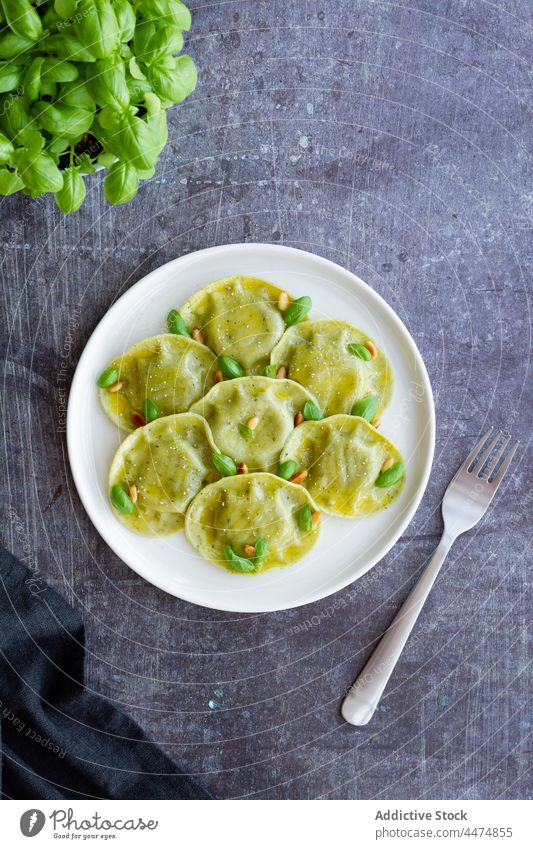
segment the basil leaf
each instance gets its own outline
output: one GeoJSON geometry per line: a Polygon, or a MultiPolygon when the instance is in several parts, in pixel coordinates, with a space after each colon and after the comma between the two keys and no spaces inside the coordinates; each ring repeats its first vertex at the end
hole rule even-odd
{"type": "Polygon", "coordinates": [[[361,359],[365,361],[371,361],[371,355],[367,348],[363,345],[358,343],[349,343],[347,347],[350,353],[361,359]]]}
{"type": "Polygon", "coordinates": [[[79,76],[79,70],[73,63],[62,59],[45,58],[42,72],[42,77],[43,83],[70,82],[77,80],[79,76]]]}
{"type": "Polygon", "coordinates": [[[17,164],[19,173],[24,182],[25,186],[30,192],[40,194],[48,191],[55,192],[59,191],[62,187],[63,183],[63,176],[53,159],[48,153],[44,152],[37,153],[24,149],[20,149],[16,154],[17,164]]]}
{"type": "Polygon", "coordinates": [[[67,19],[71,17],[75,14],[77,6],[77,0],[55,0],[54,5],[55,11],[59,17],[63,19],[67,19]]]}
{"type": "Polygon", "coordinates": [[[44,148],[45,140],[42,134],[36,128],[30,125],[20,132],[18,141],[27,149],[35,153],[39,153],[44,148]]]}
{"type": "Polygon", "coordinates": [[[114,485],[110,491],[110,499],[113,506],[118,512],[124,515],[129,515],[134,512],[135,506],[122,486],[118,485],[114,485]]]}
{"type": "Polygon", "coordinates": [[[139,185],[139,179],[136,169],[129,163],[125,161],[118,161],[112,165],[109,171],[104,184],[104,190],[107,200],[114,205],[119,205],[128,202],[137,194],[139,185]]]}
{"type": "Polygon", "coordinates": [[[85,184],[83,178],[76,167],[69,167],[63,171],[63,185],[61,189],[55,193],[55,200],[57,205],[62,212],[66,214],[72,213],[78,210],[85,200],[86,192],[85,184]]]}
{"type": "Polygon", "coordinates": [[[128,0],[115,0],[114,5],[114,9],[117,20],[121,42],[130,42],[134,37],[136,29],[136,11],[128,0]]]}
{"type": "Polygon", "coordinates": [[[63,32],[60,34],[49,36],[40,41],[40,46],[45,52],[54,54],[60,58],[80,62],[94,62],[96,58],[90,50],[77,38],[73,35],[63,32]]]}
{"type": "Polygon", "coordinates": [[[7,196],[11,195],[23,189],[24,189],[24,183],[17,173],[9,171],[5,168],[0,170],[0,195],[7,196]]]}
{"type": "Polygon", "coordinates": [[[288,480],[297,472],[298,466],[297,462],[291,459],[288,459],[280,464],[278,471],[278,476],[285,480],[288,480]]]}
{"type": "Polygon", "coordinates": [[[405,469],[403,462],[398,462],[384,472],[381,472],[375,482],[375,486],[382,488],[387,488],[399,482],[404,477],[405,469]]]}
{"type": "Polygon", "coordinates": [[[266,538],[260,538],[255,542],[253,562],[257,570],[262,565],[267,555],[269,546],[266,538]]]}
{"type": "Polygon", "coordinates": [[[305,420],[318,421],[323,419],[323,414],[319,407],[313,402],[309,400],[305,402],[303,409],[303,415],[305,420]]]}
{"type": "Polygon", "coordinates": [[[218,472],[224,477],[227,476],[233,476],[237,474],[237,468],[233,459],[224,454],[214,452],[212,455],[213,464],[218,472]]]}
{"type": "MultiPolygon", "coordinates": [[[[66,106],[70,106],[87,110],[94,113],[96,108],[96,104],[88,89],[87,83],[82,78],[75,81],[62,84],[57,98],[60,104],[66,106]]],[[[90,64],[89,68],[94,67],[90,64]]]]}
{"type": "Polygon", "coordinates": [[[276,364],[270,364],[266,366],[265,366],[263,370],[263,375],[271,378],[275,378],[276,377],[277,369],[278,368],[276,364]]]}
{"type": "Polygon", "coordinates": [[[99,105],[112,107],[117,110],[129,106],[130,97],[126,81],[124,62],[113,58],[105,58],[95,61],[94,72],[87,81],[88,88],[90,93],[99,105]]]}
{"type": "Polygon", "coordinates": [[[85,153],[75,157],[76,165],[80,174],[84,174],[86,175],[95,173],[96,169],[93,164],[89,154],[85,153]]]}
{"type": "Polygon", "coordinates": [[[100,375],[96,382],[99,388],[108,388],[116,383],[119,379],[119,370],[115,367],[110,366],[103,371],[100,375]]]}
{"type": "Polygon", "coordinates": [[[14,146],[6,136],[2,133],[0,133],[0,164],[12,163],[14,155],[14,146]]]}
{"type": "Polygon", "coordinates": [[[175,69],[165,67],[160,61],[147,67],[147,74],[155,92],[164,99],[177,104],[182,102],[195,88],[197,81],[197,73],[195,64],[190,56],[185,55],[178,58],[175,69]]]}
{"type": "Polygon", "coordinates": [[[90,130],[94,116],[90,111],[73,107],[60,105],[56,106],[44,101],[37,101],[32,107],[31,111],[40,126],[49,133],[67,138],[78,139],[90,130]]]}
{"type": "Polygon", "coordinates": [[[351,415],[361,417],[371,422],[375,419],[378,411],[380,400],[378,395],[368,395],[355,402],[351,410],[351,415]]]}
{"type": "Polygon", "coordinates": [[[138,59],[144,63],[150,63],[157,60],[166,55],[175,55],[183,49],[183,38],[181,29],[174,24],[164,24],[156,26],[152,21],[145,21],[138,25],[135,34],[133,48],[138,59]]]}
{"type": "Polygon", "coordinates": [[[41,37],[42,33],[42,26],[40,17],[35,8],[30,4],[29,0],[0,0],[0,4],[3,10],[6,21],[10,29],[19,37],[35,41],[41,37]]]}
{"type": "Polygon", "coordinates": [[[190,334],[183,318],[177,310],[172,309],[167,316],[167,326],[170,333],[184,336],[190,338],[191,334],[190,334]]]}
{"type": "Polygon", "coordinates": [[[189,30],[191,25],[191,15],[187,7],[179,0],[143,0],[143,14],[146,19],[152,19],[163,22],[168,18],[168,22],[174,23],[183,30],[189,30]]]}
{"type": "Polygon", "coordinates": [[[2,62],[0,65],[0,93],[9,92],[17,88],[21,84],[24,74],[24,68],[16,66],[9,62],[2,62]]]}
{"type": "Polygon", "coordinates": [[[312,307],[312,301],[310,297],[306,296],[293,300],[283,313],[283,318],[287,326],[291,326],[303,320],[312,307]]]}
{"type": "Polygon", "coordinates": [[[120,45],[120,32],[118,22],[110,0],[80,0],[74,20],[74,30],[79,41],[88,47],[91,54],[96,58],[104,58],[112,53],[120,45]]]}
{"type": "Polygon", "coordinates": [[[311,508],[309,504],[304,504],[298,512],[298,523],[301,530],[305,532],[309,532],[312,527],[312,512],[311,508]]]}
{"type": "Polygon", "coordinates": [[[243,376],[243,369],[239,362],[230,356],[223,355],[218,357],[217,363],[223,375],[229,379],[239,378],[243,376]]]}
{"type": "Polygon", "coordinates": [[[44,57],[35,57],[29,67],[25,74],[23,82],[23,88],[25,96],[31,101],[36,101],[39,97],[41,86],[41,78],[42,68],[45,61],[44,57]]]}
{"type": "Polygon", "coordinates": [[[160,413],[158,408],[154,401],[150,399],[145,399],[143,406],[143,415],[147,423],[151,422],[155,420],[160,417],[160,413]]]}
{"type": "Polygon", "coordinates": [[[0,34],[0,59],[12,59],[24,54],[25,51],[33,47],[34,45],[32,40],[27,38],[21,37],[13,32],[7,30],[0,34]]]}
{"type": "Polygon", "coordinates": [[[252,560],[236,555],[231,546],[228,545],[224,547],[224,554],[225,558],[235,571],[246,573],[252,573],[256,572],[258,567],[252,560]]]}

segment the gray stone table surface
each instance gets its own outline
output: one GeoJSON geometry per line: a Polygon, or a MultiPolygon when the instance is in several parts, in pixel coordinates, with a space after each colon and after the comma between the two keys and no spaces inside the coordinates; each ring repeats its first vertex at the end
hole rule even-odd
{"type": "Polygon", "coordinates": [[[170,140],[155,174],[131,204],[113,209],[104,200],[100,175],[88,180],[88,200],[78,215],[63,217],[49,199],[3,198],[1,238],[2,309],[8,330],[3,339],[4,535],[8,547],[50,580],[81,611],[87,625],[89,686],[124,706],[183,767],[224,798],[515,798],[529,795],[527,768],[532,719],[528,653],[531,480],[526,465],[531,419],[527,382],[531,326],[528,295],[532,263],[531,106],[533,10],[528,0],[317,0],[232,0],[210,3],[194,0],[194,23],[186,42],[199,67],[199,85],[189,100],[171,112],[170,140]],[[61,424],[61,394],[95,325],[119,295],[143,275],[172,258],[213,244],[258,240],[296,246],[330,258],[360,275],[396,309],[418,344],[432,380],[437,410],[437,446],[430,484],[417,515],[399,543],[364,579],[325,601],[274,615],[235,615],[208,610],[172,598],[136,577],[106,546],[87,518],[71,480],[61,424]],[[371,725],[359,730],[344,724],[338,703],[416,579],[441,532],[440,500],[452,472],[489,422],[522,439],[514,470],[481,526],[457,542],[371,725]]]}

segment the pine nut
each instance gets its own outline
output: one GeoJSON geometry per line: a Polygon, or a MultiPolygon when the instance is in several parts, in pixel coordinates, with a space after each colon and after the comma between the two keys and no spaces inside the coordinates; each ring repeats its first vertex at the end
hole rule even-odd
{"type": "Polygon", "coordinates": [[[312,524],[312,530],[316,529],[316,528],[320,522],[321,518],[320,512],[316,511],[315,510],[312,514],[311,518],[312,524]]]}
{"type": "Polygon", "coordinates": [[[246,556],[250,558],[254,557],[255,551],[255,547],[249,544],[247,544],[243,546],[243,551],[246,556]]]}
{"type": "Polygon", "coordinates": [[[303,482],[307,477],[308,475],[308,471],[304,469],[297,473],[292,476],[289,480],[292,483],[299,484],[303,482]]]}
{"type": "Polygon", "coordinates": [[[108,392],[113,393],[120,391],[124,384],[123,381],[119,380],[108,388],[108,392]]]}
{"type": "Polygon", "coordinates": [[[391,468],[394,464],[394,461],[392,457],[389,457],[389,458],[385,460],[381,468],[380,474],[386,471],[391,468]]]}
{"type": "Polygon", "coordinates": [[[131,414],[131,419],[133,423],[136,427],[141,427],[146,425],[146,420],[141,413],[137,411],[133,411],[131,414]]]}
{"type": "Polygon", "coordinates": [[[278,300],[278,307],[280,311],[284,312],[288,307],[291,301],[291,299],[287,292],[284,291],[280,293],[278,300]]]}
{"type": "Polygon", "coordinates": [[[246,426],[250,428],[252,431],[255,430],[259,422],[259,418],[257,416],[253,416],[246,422],[246,426]]]}
{"type": "Polygon", "coordinates": [[[296,427],[300,425],[304,420],[304,416],[302,411],[298,411],[295,416],[294,419],[294,426],[296,427]]]}
{"type": "Polygon", "coordinates": [[[372,426],[377,429],[379,428],[381,424],[381,419],[379,418],[373,419],[372,426]]]}
{"type": "Polygon", "coordinates": [[[276,378],[280,378],[283,379],[287,377],[287,370],[286,366],[282,365],[280,365],[276,373],[276,378]]]}
{"type": "Polygon", "coordinates": [[[237,474],[246,474],[248,473],[248,469],[247,465],[243,462],[240,462],[237,468],[237,474]]]}
{"type": "Polygon", "coordinates": [[[137,503],[138,497],[138,492],[137,488],[135,484],[133,484],[129,486],[129,495],[131,500],[134,504],[137,503]]]}
{"type": "Polygon", "coordinates": [[[378,351],[376,347],[372,341],[370,340],[366,340],[364,344],[364,345],[369,352],[371,356],[372,359],[376,358],[378,351]]]}
{"type": "Polygon", "coordinates": [[[198,342],[203,344],[204,342],[204,336],[201,330],[197,327],[194,327],[192,331],[192,336],[194,340],[198,342]]]}
{"type": "Polygon", "coordinates": [[[215,373],[214,378],[214,383],[217,384],[223,381],[223,376],[221,371],[217,370],[215,373]]]}

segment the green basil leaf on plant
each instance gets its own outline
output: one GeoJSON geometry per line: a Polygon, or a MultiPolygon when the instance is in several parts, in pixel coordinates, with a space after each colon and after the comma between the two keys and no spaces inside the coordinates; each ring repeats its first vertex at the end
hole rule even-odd
{"type": "Polygon", "coordinates": [[[0,93],[9,92],[17,88],[22,82],[24,74],[24,68],[22,67],[16,66],[9,62],[2,62],[0,65],[0,93]]]}
{"type": "Polygon", "coordinates": [[[180,29],[189,31],[191,24],[191,14],[187,7],[179,0],[143,0],[143,13],[146,18],[151,18],[162,22],[168,19],[168,22],[176,24],[180,29]]]}
{"type": "Polygon", "coordinates": [[[38,153],[45,147],[45,140],[43,136],[35,126],[30,124],[29,126],[25,128],[20,132],[18,142],[28,150],[34,153],[38,153]]]}
{"type": "Polygon", "coordinates": [[[53,135],[59,135],[73,139],[78,139],[90,130],[94,117],[90,111],[62,105],[55,106],[43,101],[38,101],[33,106],[31,111],[40,127],[53,135]]]}
{"type": "Polygon", "coordinates": [[[42,33],[42,26],[40,17],[36,10],[28,0],[0,0],[0,2],[5,18],[6,22],[11,30],[19,37],[35,41],[41,37],[42,33]]]}
{"type": "Polygon", "coordinates": [[[60,58],[69,60],[75,62],[94,62],[97,57],[76,37],[68,33],[62,32],[62,33],[49,36],[41,40],[39,44],[43,51],[54,54],[60,58]]]}
{"type": "Polygon", "coordinates": [[[63,185],[61,189],[55,193],[55,200],[57,205],[62,212],[66,214],[75,212],[80,208],[85,198],[86,194],[85,184],[83,178],[76,167],[69,167],[63,171],[63,185]]]}
{"type": "Polygon", "coordinates": [[[27,101],[21,97],[14,97],[3,101],[0,110],[0,123],[3,130],[12,141],[16,142],[19,133],[31,124],[35,125],[30,116],[26,108],[27,101]]]}
{"type": "Polygon", "coordinates": [[[114,9],[117,20],[121,42],[130,42],[134,37],[136,26],[136,13],[131,3],[126,0],[115,0],[114,5],[114,9]]]}
{"type": "Polygon", "coordinates": [[[115,162],[117,157],[112,153],[104,151],[97,157],[97,162],[99,165],[109,169],[115,162]]]}
{"type": "Polygon", "coordinates": [[[0,60],[13,59],[25,53],[25,51],[33,47],[35,43],[30,39],[21,37],[6,29],[4,32],[0,34],[0,60]]]}
{"type": "Polygon", "coordinates": [[[80,174],[84,174],[87,175],[95,173],[96,169],[88,153],[84,153],[75,157],[76,165],[80,174]]]}
{"type": "Polygon", "coordinates": [[[75,64],[64,59],[50,58],[45,58],[42,70],[42,77],[43,83],[54,83],[59,82],[64,83],[76,81],[79,76],[79,70],[75,64]]]}
{"type": "Polygon", "coordinates": [[[131,77],[136,80],[146,80],[146,76],[143,72],[139,66],[135,56],[131,56],[128,63],[128,67],[131,77]]]}
{"type": "Polygon", "coordinates": [[[148,78],[152,84],[154,91],[161,97],[174,103],[181,103],[195,89],[197,79],[196,66],[190,56],[181,56],[176,61],[176,68],[166,68],[161,62],[157,62],[147,68],[148,78]]]}
{"type": "Polygon", "coordinates": [[[18,174],[3,168],[0,171],[0,195],[9,196],[23,189],[24,189],[24,183],[18,174]]]}
{"type": "Polygon", "coordinates": [[[77,7],[77,0],[55,0],[54,5],[55,11],[60,18],[64,20],[71,18],[75,14],[77,7]]]}
{"type": "Polygon", "coordinates": [[[119,161],[112,165],[105,180],[104,187],[105,196],[110,203],[117,205],[130,201],[137,193],[139,185],[139,178],[136,170],[130,163],[123,161],[119,161]]]}
{"type": "Polygon", "coordinates": [[[120,44],[120,32],[118,22],[110,0],[80,0],[74,20],[74,29],[77,37],[82,44],[86,45],[95,58],[104,58],[111,55],[120,44]]]}
{"type": "Polygon", "coordinates": [[[89,74],[87,81],[89,91],[97,103],[102,106],[108,106],[120,110],[129,105],[129,93],[126,81],[124,61],[113,58],[98,59],[94,66],[94,74],[89,74]]]}
{"type": "Polygon", "coordinates": [[[12,163],[14,156],[14,146],[8,138],[2,133],[0,133],[0,164],[12,163]]]}
{"type": "Polygon", "coordinates": [[[70,149],[71,141],[68,139],[61,137],[54,137],[49,143],[46,148],[47,152],[57,161],[61,155],[68,149],[70,149]]]}
{"type": "MultiPolygon", "coordinates": [[[[96,109],[96,104],[88,89],[87,84],[84,80],[79,79],[75,81],[62,84],[57,98],[60,104],[66,106],[70,106],[88,110],[94,113],[96,109]]],[[[92,69],[94,65],[89,65],[88,68],[92,69]]]]}
{"type": "Polygon", "coordinates": [[[41,84],[41,78],[42,68],[45,61],[44,57],[36,56],[30,64],[24,76],[23,83],[24,96],[31,101],[35,101],[39,99],[41,84]]]}
{"type": "Polygon", "coordinates": [[[41,194],[48,191],[55,192],[59,191],[62,187],[63,183],[63,176],[53,159],[48,153],[44,152],[37,153],[24,149],[20,149],[16,154],[17,165],[19,173],[24,182],[25,187],[32,193],[41,194]]]}

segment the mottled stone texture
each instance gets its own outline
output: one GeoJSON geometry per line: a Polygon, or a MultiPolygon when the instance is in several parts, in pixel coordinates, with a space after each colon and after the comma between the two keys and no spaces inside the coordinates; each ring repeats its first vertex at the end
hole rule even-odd
{"type": "Polygon", "coordinates": [[[65,219],[50,201],[13,198],[2,200],[2,303],[9,329],[5,343],[3,431],[7,462],[3,504],[7,545],[29,563],[36,564],[82,613],[88,628],[90,685],[123,705],[157,741],[214,792],[225,797],[294,798],[514,798],[527,795],[528,686],[526,670],[531,599],[527,597],[531,492],[525,469],[530,423],[526,378],[530,339],[528,296],[532,249],[531,128],[532,8],[526,0],[414,0],[395,4],[378,0],[235,0],[208,4],[195,0],[194,25],[187,43],[201,70],[198,88],[188,102],[172,111],[170,141],[155,175],[130,205],[111,209],[104,200],[100,176],[88,180],[88,200],[80,213],[65,219]],[[434,472],[422,505],[403,539],[366,578],[331,599],[298,610],[260,616],[220,614],[173,599],[139,579],[103,543],[85,515],[70,476],[61,424],[60,395],[94,326],[118,296],[148,271],[179,255],[211,245],[244,241],[276,242],[311,250],[349,267],[385,297],[409,327],[427,364],[435,393],[438,427],[434,472]],[[371,725],[357,730],[342,723],[338,704],[433,550],[441,529],[439,503],[448,480],[476,436],[490,421],[523,439],[514,470],[483,523],[457,542],[371,725]]]}

